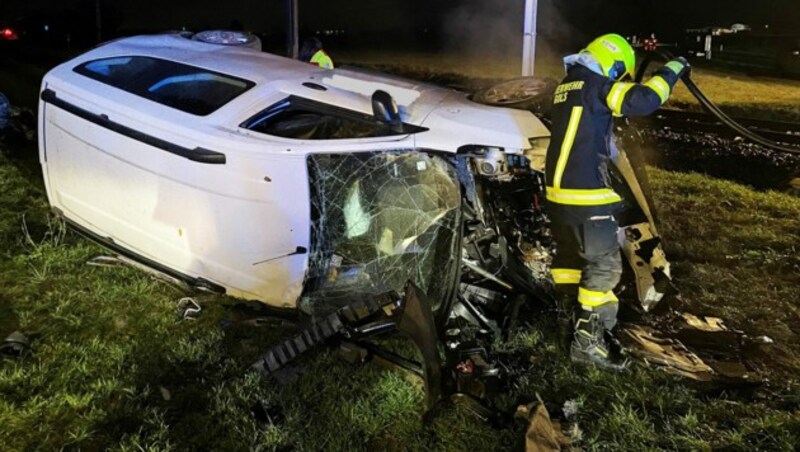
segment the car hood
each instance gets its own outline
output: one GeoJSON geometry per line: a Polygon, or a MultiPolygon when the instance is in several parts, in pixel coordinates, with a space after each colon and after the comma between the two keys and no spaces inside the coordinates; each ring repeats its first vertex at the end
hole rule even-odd
{"type": "Polygon", "coordinates": [[[508,150],[522,150],[530,147],[529,138],[546,137],[551,134],[541,121],[528,111],[487,106],[471,101],[465,93],[403,78],[359,69],[338,69],[321,77],[322,84],[332,89],[326,95],[335,96],[337,92],[348,92],[357,96],[335,99],[338,105],[368,113],[371,109],[369,99],[376,90],[387,91],[396,101],[403,121],[429,129],[415,136],[416,147],[455,152],[460,145],[471,144],[502,147],[508,150]]]}
{"type": "Polygon", "coordinates": [[[470,101],[464,93],[453,92],[444,98],[419,125],[430,129],[416,136],[416,146],[421,148],[440,149],[454,152],[458,149],[451,149],[453,143],[469,144],[502,147],[509,151],[520,151],[530,147],[529,138],[548,137],[550,133],[543,123],[534,115],[528,111],[486,106],[470,101]]]}

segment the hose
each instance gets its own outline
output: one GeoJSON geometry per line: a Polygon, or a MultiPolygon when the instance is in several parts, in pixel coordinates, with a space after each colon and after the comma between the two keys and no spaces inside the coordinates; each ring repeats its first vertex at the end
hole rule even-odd
{"type": "MultiPolygon", "coordinates": [[[[690,73],[688,71],[680,78],[690,92],[706,110],[719,119],[722,123],[749,140],[774,151],[779,152],[800,155],[800,149],[788,147],[759,135],[750,130],[738,123],[724,112],[706,97],[690,77],[690,73]]],[[[643,78],[647,68],[653,59],[653,55],[659,56],[666,61],[672,60],[676,57],[669,52],[664,50],[657,52],[649,52],[636,74],[636,82],[640,82],[643,78]]]]}

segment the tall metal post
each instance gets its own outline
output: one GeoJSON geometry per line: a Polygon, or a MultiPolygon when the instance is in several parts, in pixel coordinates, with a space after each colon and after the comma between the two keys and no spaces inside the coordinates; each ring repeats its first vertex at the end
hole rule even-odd
{"type": "Polygon", "coordinates": [[[299,54],[299,9],[298,0],[285,0],[286,6],[287,28],[287,55],[291,58],[296,59],[299,54]]]}
{"type": "Polygon", "coordinates": [[[525,0],[524,27],[523,49],[522,68],[522,76],[534,76],[535,67],[537,16],[538,10],[538,0],[525,0]]]}

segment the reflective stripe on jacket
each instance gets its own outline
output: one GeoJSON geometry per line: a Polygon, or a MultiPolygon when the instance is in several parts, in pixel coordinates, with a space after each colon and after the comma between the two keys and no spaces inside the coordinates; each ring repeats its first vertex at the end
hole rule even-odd
{"type": "Polygon", "coordinates": [[[577,206],[598,206],[621,202],[620,196],[609,187],[607,166],[611,157],[613,116],[644,116],[653,113],[668,99],[683,67],[680,63],[674,62],[661,68],[651,79],[644,83],[615,82],[579,64],[570,67],[566,77],[556,90],[552,112],[552,137],[547,153],[546,167],[547,199],[552,203],[577,206]]]}

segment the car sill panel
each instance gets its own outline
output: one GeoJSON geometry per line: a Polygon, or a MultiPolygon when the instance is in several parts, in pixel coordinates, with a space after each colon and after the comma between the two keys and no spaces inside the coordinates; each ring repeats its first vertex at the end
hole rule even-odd
{"type": "Polygon", "coordinates": [[[227,292],[225,287],[202,278],[189,276],[134,252],[129,249],[118,244],[111,237],[103,237],[95,233],[69,218],[58,210],[54,209],[54,213],[65,221],[66,224],[81,235],[113,252],[132,260],[138,263],[186,284],[194,288],[199,288],[216,294],[223,295],[227,292]]]}

